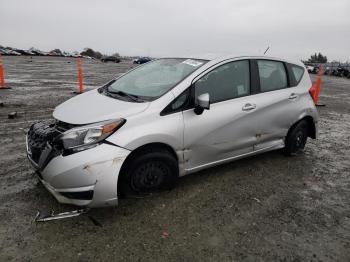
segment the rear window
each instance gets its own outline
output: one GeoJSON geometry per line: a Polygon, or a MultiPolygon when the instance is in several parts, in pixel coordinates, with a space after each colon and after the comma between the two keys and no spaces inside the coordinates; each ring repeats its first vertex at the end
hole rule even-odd
{"type": "Polygon", "coordinates": [[[298,84],[303,76],[304,72],[304,68],[301,67],[296,65],[291,65],[291,68],[295,79],[298,84]]]}
{"type": "Polygon", "coordinates": [[[260,79],[260,84],[261,92],[265,92],[286,88],[288,85],[287,76],[284,64],[283,63],[278,61],[262,60],[258,60],[257,63],[258,63],[258,67],[260,79]]]}

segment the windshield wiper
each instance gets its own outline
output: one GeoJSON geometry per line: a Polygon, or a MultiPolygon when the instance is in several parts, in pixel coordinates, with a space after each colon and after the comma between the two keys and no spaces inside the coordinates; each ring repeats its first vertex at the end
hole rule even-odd
{"type": "Polygon", "coordinates": [[[117,91],[110,91],[107,86],[107,92],[109,93],[118,95],[123,97],[127,97],[133,101],[138,102],[144,102],[144,100],[139,97],[140,96],[130,94],[119,90],[117,91]]]}

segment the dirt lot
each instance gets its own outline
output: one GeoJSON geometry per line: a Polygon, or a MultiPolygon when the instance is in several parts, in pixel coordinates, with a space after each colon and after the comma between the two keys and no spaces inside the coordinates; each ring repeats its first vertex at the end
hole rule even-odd
{"type": "MultiPolygon", "coordinates": [[[[47,58],[3,57],[7,83],[14,89],[0,91],[0,101],[4,102],[4,107],[0,107],[0,255],[0,261],[46,261],[50,260],[65,261],[198,261],[349,261],[350,251],[350,80],[324,76],[321,100],[327,107],[320,107],[319,140],[309,140],[305,154],[291,158],[284,157],[280,152],[272,152],[231,163],[182,178],[174,190],[142,199],[123,199],[117,208],[93,210],[90,215],[102,225],[95,225],[87,215],[69,219],[38,224],[32,222],[37,210],[48,210],[63,211],[70,208],[57,203],[38,181],[26,157],[24,131],[33,120],[50,118],[53,108],[73,95],[72,90],[78,90],[76,60],[65,58],[47,58]],[[13,111],[18,111],[18,118],[8,119],[7,114],[13,111]]],[[[83,60],[85,87],[91,88],[97,87],[133,66],[130,62],[104,64],[90,60],[83,60]]]]}

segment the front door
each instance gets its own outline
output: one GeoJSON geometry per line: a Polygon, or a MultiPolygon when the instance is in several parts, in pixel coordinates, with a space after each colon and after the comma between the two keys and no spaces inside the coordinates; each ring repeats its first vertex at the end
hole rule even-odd
{"type": "Polygon", "coordinates": [[[192,108],[183,112],[184,120],[184,152],[185,168],[187,172],[201,169],[208,165],[221,162],[237,156],[249,153],[253,151],[253,147],[256,142],[256,130],[254,124],[250,119],[250,115],[256,110],[256,105],[254,99],[255,95],[250,96],[250,83],[249,60],[242,60],[238,61],[227,62],[218,66],[195,81],[193,85],[195,98],[204,93],[209,93],[211,102],[209,110],[204,110],[203,114],[197,115],[192,108]]]}

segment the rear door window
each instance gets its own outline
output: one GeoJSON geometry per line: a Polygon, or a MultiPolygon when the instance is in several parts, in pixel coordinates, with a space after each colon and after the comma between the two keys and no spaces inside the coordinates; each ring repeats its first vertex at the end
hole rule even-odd
{"type": "Polygon", "coordinates": [[[285,67],[283,62],[266,60],[258,60],[257,63],[258,63],[258,67],[260,80],[260,86],[261,92],[265,92],[282,89],[288,87],[287,75],[285,67]]]}

